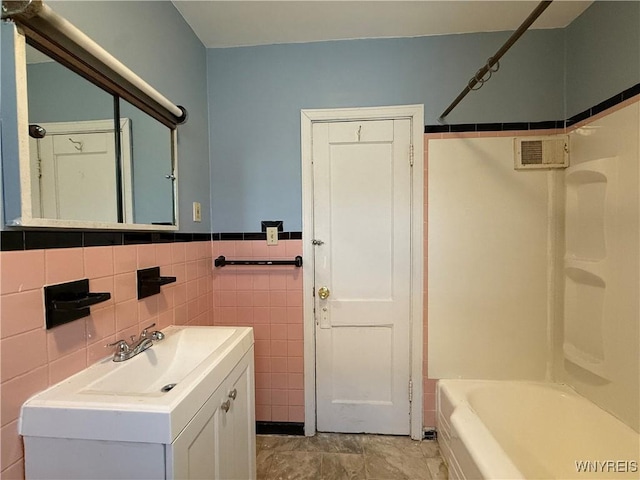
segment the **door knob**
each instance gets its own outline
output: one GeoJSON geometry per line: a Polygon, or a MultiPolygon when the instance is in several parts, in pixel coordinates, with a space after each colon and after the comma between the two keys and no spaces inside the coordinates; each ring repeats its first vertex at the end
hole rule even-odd
{"type": "Polygon", "coordinates": [[[320,287],[318,291],[318,296],[322,299],[324,300],[328,298],[330,294],[330,290],[326,287],[320,287]]]}

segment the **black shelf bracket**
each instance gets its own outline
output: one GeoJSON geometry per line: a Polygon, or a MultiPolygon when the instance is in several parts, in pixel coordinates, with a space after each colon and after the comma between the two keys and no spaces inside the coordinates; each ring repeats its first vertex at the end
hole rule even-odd
{"type": "Polygon", "coordinates": [[[250,266],[254,265],[261,266],[289,265],[293,265],[297,267],[302,267],[302,256],[296,256],[294,260],[227,260],[226,257],[221,255],[215,259],[214,263],[215,267],[223,267],[229,265],[241,265],[250,266]]]}
{"type": "Polygon", "coordinates": [[[110,292],[94,293],[89,291],[89,279],[80,280],[51,286],[44,287],[46,328],[49,329],[90,315],[90,306],[107,301],[111,298],[110,292]]]}
{"type": "Polygon", "coordinates": [[[176,277],[166,276],[160,276],[160,267],[150,267],[152,268],[142,269],[137,271],[137,285],[138,299],[142,299],[160,293],[160,287],[164,285],[176,282],[176,277]]]}

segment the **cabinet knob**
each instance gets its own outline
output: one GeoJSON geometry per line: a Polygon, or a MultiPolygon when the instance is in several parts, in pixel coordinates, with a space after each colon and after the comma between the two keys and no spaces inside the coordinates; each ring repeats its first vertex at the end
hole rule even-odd
{"type": "Polygon", "coordinates": [[[230,400],[226,400],[226,401],[222,403],[221,408],[224,412],[228,412],[230,408],[230,400]]]}
{"type": "Polygon", "coordinates": [[[232,399],[233,400],[235,400],[237,396],[237,389],[234,388],[233,390],[229,392],[228,397],[232,399]]]}

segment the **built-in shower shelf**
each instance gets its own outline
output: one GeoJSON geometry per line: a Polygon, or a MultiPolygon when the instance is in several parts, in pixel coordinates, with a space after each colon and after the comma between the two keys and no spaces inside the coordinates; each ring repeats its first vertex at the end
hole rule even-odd
{"type": "Polygon", "coordinates": [[[570,343],[566,342],[563,345],[563,350],[564,358],[568,361],[600,377],[609,380],[604,360],[596,358],[592,356],[570,343]]]}
{"type": "Polygon", "coordinates": [[[611,157],[605,157],[587,161],[576,164],[569,167],[565,170],[567,182],[576,181],[579,177],[575,177],[575,174],[579,172],[588,172],[597,173],[606,178],[610,177],[616,168],[618,158],[616,155],[611,157]]]}
{"type": "MultiPolygon", "coordinates": [[[[567,170],[566,180],[567,184],[607,183],[607,176],[605,172],[607,169],[600,166],[596,168],[588,168],[584,166],[586,164],[582,164],[575,167],[569,167],[567,170]]],[[[597,160],[597,162],[601,162],[603,160],[597,160]]]]}
{"type": "Polygon", "coordinates": [[[566,194],[566,257],[586,260],[597,261],[605,259],[607,255],[607,240],[610,236],[611,221],[615,214],[617,187],[617,157],[607,157],[581,163],[567,168],[565,172],[566,194]]]}
{"type": "Polygon", "coordinates": [[[603,322],[606,298],[606,282],[602,270],[603,266],[601,262],[567,261],[565,269],[564,343],[563,350],[566,359],[598,376],[602,376],[605,372],[605,359],[603,337],[603,322]]]}
{"type": "Polygon", "coordinates": [[[569,270],[584,272],[583,276],[591,276],[596,277],[602,280],[602,285],[605,286],[607,277],[606,266],[607,268],[607,262],[602,260],[596,260],[572,258],[567,256],[564,260],[565,269],[569,270]]]}
{"type": "Polygon", "coordinates": [[[575,164],[565,170],[566,198],[565,234],[566,246],[564,261],[564,328],[563,351],[565,360],[607,380],[607,359],[604,338],[604,324],[612,306],[610,294],[607,287],[610,275],[611,244],[615,232],[612,228],[616,223],[618,157],[606,157],[575,164]]]}

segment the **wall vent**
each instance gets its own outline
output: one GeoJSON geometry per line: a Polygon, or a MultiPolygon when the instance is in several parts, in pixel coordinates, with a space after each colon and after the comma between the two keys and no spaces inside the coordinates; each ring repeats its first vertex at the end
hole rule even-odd
{"type": "Polygon", "coordinates": [[[514,138],[515,160],[515,170],[538,169],[563,168],[569,167],[569,142],[567,134],[557,136],[514,138]]]}

